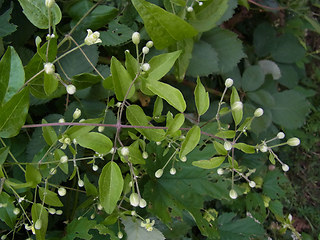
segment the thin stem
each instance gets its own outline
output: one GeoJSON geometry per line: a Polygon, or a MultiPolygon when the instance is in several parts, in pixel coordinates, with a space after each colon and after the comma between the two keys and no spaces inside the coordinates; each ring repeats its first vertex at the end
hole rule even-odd
{"type": "MultiPolygon", "coordinates": [[[[25,174],[26,171],[25,170],[20,164],[11,152],[9,149],[9,154],[15,162],[25,174]]],[[[1,137],[0,140],[3,146],[6,147],[7,147],[5,143],[1,137]]]]}

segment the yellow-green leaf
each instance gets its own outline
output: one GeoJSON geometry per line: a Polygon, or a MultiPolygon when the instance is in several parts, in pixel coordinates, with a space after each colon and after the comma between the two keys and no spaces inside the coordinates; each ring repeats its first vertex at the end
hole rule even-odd
{"type": "Polygon", "coordinates": [[[182,143],[181,149],[179,153],[179,156],[180,158],[185,156],[190,152],[196,147],[200,140],[201,134],[201,130],[199,126],[195,125],[189,130],[186,136],[186,137],[182,143]]]}

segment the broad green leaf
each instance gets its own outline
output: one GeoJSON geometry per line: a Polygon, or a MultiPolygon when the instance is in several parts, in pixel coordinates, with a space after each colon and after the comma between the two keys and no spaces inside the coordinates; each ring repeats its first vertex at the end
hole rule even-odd
{"type": "Polygon", "coordinates": [[[17,26],[9,22],[11,18],[11,15],[13,7],[11,4],[11,7],[5,12],[0,16],[0,38],[2,38],[16,31],[17,27],[17,26]]]}
{"type": "Polygon", "coordinates": [[[217,26],[217,22],[221,19],[228,8],[228,0],[207,0],[209,1],[204,1],[202,6],[198,6],[198,4],[195,4],[194,9],[195,15],[195,19],[190,19],[189,22],[200,32],[205,32],[217,26]]]}
{"type": "Polygon", "coordinates": [[[205,88],[202,84],[199,77],[198,78],[196,87],[194,91],[195,101],[198,113],[199,116],[204,114],[209,109],[210,101],[208,92],[206,92],[205,88]]]}
{"type": "Polygon", "coordinates": [[[47,96],[51,95],[54,91],[55,92],[58,87],[59,80],[58,80],[54,74],[46,74],[44,71],[44,90],[47,96]]]}
{"type": "Polygon", "coordinates": [[[15,206],[13,203],[14,201],[15,200],[6,193],[7,192],[2,191],[0,194],[0,203],[6,206],[7,207],[1,207],[0,210],[0,219],[4,222],[11,228],[13,229],[14,228],[17,216],[13,213],[15,206]]]}
{"type": "Polygon", "coordinates": [[[0,108],[0,137],[7,138],[9,138],[17,135],[24,124],[28,112],[29,104],[29,89],[26,87],[21,91],[13,96],[9,101],[0,108]]]}
{"type": "Polygon", "coordinates": [[[195,36],[197,32],[190,24],[184,21],[184,20],[173,14],[168,12],[161,8],[155,5],[144,0],[131,0],[134,6],[143,20],[144,21],[144,25],[148,34],[151,38],[154,44],[157,49],[162,49],[167,47],[173,44],[178,41],[195,36]]]}
{"type": "Polygon", "coordinates": [[[111,214],[115,208],[120,197],[122,192],[123,186],[124,181],[123,180],[121,171],[119,167],[115,162],[111,161],[104,166],[104,167],[99,178],[99,197],[100,203],[108,214],[111,214]]]}
{"type": "MultiPolygon", "coordinates": [[[[232,114],[235,124],[236,125],[237,125],[241,122],[243,115],[243,109],[239,110],[232,110],[232,114]]],[[[230,106],[231,106],[236,102],[240,101],[240,99],[237,91],[235,87],[232,87],[232,91],[230,99],[230,106]]]]}
{"type": "Polygon", "coordinates": [[[147,231],[145,228],[141,227],[141,225],[142,221],[135,218],[134,221],[132,217],[126,217],[120,220],[122,221],[122,222],[125,227],[125,231],[127,235],[127,240],[164,240],[165,238],[164,236],[157,228],[153,227],[152,231],[147,231]]]}
{"type": "MultiPolygon", "coordinates": [[[[19,2],[22,8],[23,8],[23,12],[28,19],[32,24],[38,28],[43,29],[48,29],[49,27],[49,19],[48,10],[46,6],[45,5],[45,1],[41,0],[19,0],[19,2]]],[[[51,22],[55,25],[57,25],[60,21],[62,17],[61,11],[58,5],[55,3],[51,10],[52,21],[51,22]]]]}
{"type": "MultiPolygon", "coordinates": [[[[133,80],[130,75],[120,62],[114,57],[112,57],[111,60],[111,71],[113,83],[114,90],[117,98],[119,101],[123,101],[126,95],[133,80]]],[[[133,84],[127,96],[127,99],[133,96],[133,95],[135,91],[135,87],[133,84]]]]}
{"type": "Polygon", "coordinates": [[[57,38],[55,38],[48,40],[46,43],[41,46],[41,48],[37,48],[37,52],[44,62],[53,62],[55,59],[57,55],[57,38]],[[48,47],[49,44],[49,49],[48,47]]]}
{"type": "Polygon", "coordinates": [[[9,147],[4,147],[0,148],[0,166],[4,163],[7,158],[9,151],[10,150],[9,147]]]}
{"type": "Polygon", "coordinates": [[[220,143],[216,141],[214,141],[214,147],[217,153],[221,155],[227,155],[228,153],[228,151],[224,148],[223,144],[220,143]]]}
{"type": "Polygon", "coordinates": [[[172,106],[181,112],[184,112],[186,108],[186,103],[182,94],[177,88],[175,88],[168,84],[162,82],[156,81],[147,81],[146,84],[147,88],[155,94],[160,97],[164,99],[172,106]]]}
{"type": "Polygon", "coordinates": [[[187,155],[190,152],[196,147],[200,140],[201,134],[201,130],[199,126],[195,125],[189,130],[186,136],[186,137],[182,143],[180,153],[179,151],[179,156],[180,158],[187,155]]]}
{"type": "Polygon", "coordinates": [[[153,112],[153,117],[160,117],[162,113],[163,107],[163,101],[161,97],[157,96],[156,100],[155,100],[153,112]]]}
{"type": "Polygon", "coordinates": [[[34,188],[38,185],[37,184],[41,183],[42,177],[40,171],[31,164],[28,164],[26,167],[25,177],[26,181],[27,182],[31,182],[33,183],[32,187],[34,188]]]}
{"type": "Polygon", "coordinates": [[[265,218],[267,217],[267,213],[266,208],[264,205],[264,202],[262,194],[254,192],[249,192],[247,195],[245,202],[246,202],[246,211],[250,212],[254,218],[258,220],[260,222],[264,222],[265,218]]]}
{"type": "Polygon", "coordinates": [[[172,121],[169,121],[171,122],[167,125],[168,127],[168,132],[166,133],[170,134],[173,134],[178,131],[185,121],[185,119],[184,114],[180,113],[176,115],[172,121]]]}
{"type": "Polygon", "coordinates": [[[219,60],[218,55],[214,48],[209,44],[208,43],[203,41],[199,41],[194,44],[193,48],[192,57],[189,64],[186,74],[190,76],[196,77],[199,76],[206,76],[213,73],[214,72],[218,72],[219,70],[218,62],[219,60]]]}
{"type": "Polygon", "coordinates": [[[63,205],[59,198],[58,194],[54,192],[44,188],[40,187],[39,188],[39,196],[41,201],[44,201],[44,203],[50,206],[58,207],[62,207],[63,205]]]}
{"type": "Polygon", "coordinates": [[[310,105],[308,101],[304,97],[294,90],[285,90],[287,91],[280,92],[273,95],[274,99],[277,104],[272,108],[272,121],[288,129],[293,129],[301,127],[304,123],[306,117],[310,110],[310,105]]]}
{"type": "Polygon", "coordinates": [[[23,85],[25,81],[25,75],[22,63],[19,57],[14,48],[10,46],[5,53],[2,58],[0,62],[0,73],[1,71],[0,78],[0,106],[8,102],[18,91],[23,85]]]}
{"type": "Polygon", "coordinates": [[[143,159],[141,151],[139,148],[139,141],[134,141],[129,147],[129,154],[130,152],[128,159],[132,164],[145,164],[145,159],[143,159]]]}
{"type": "Polygon", "coordinates": [[[90,133],[86,133],[76,138],[77,141],[80,146],[91,149],[101,154],[107,154],[111,149],[113,145],[112,141],[106,136],[100,133],[94,132],[88,132],[90,133]]]}
{"type": "Polygon", "coordinates": [[[284,216],[283,211],[283,207],[282,203],[278,200],[273,200],[269,202],[269,208],[273,214],[277,217],[281,217],[283,218],[284,216]]]}
{"type": "Polygon", "coordinates": [[[35,229],[36,239],[37,240],[45,240],[46,238],[46,233],[48,225],[48,213],[46,209],[40,204],[38,203],[34,203],[32,206],[31,212],[33,224],[33,228],[35,224],[39,219],[41,222],[41,228],[39,229],[35,229]]]}
{"type": "Polygon", "coordinates": [[[255,146],[250,145],[243,143],[237,143],[233,145],[233,147],[240,150],[245,153],[251,154],[255,153],[255,146]]]}
{"type": "Polygon", "coordinates": [[[299,79],[298,70],[296,66],[293,65],[295,64],[283,64],[279,63],[278,65],[280,68],[281,74],[281,78],[277,81],[281,84],[290,89],[292,89],[298,85],[299,79]]]}
{"type": "MultiPolygon", "coordinates": [[[[89,232],[89,230],[94,229],[98,229],[99,224],[94,220],[90,220],[85,217],[81,217],[83,218],[74,218],[71,223],[68,223],[66,227],[66,235],[61,239],[64,240],[83,239],[93,239],[92,233],[91,235],[89,232]]],[[[115,239],[110,239],[113,240],[115,239]]]]}
{"type": "Polygon", "coordinates": [[[100,82],[102,80],[101,77],[90,73],[81,73],[83,74],[79,74],[72,77],[72,83],[76,88],[78,90],[87,88],[95,84],[100,82]]]}
{"type": "Polygon", "coordinates": [[[106,46],[115,46],[122,45],[130,41],[132,36],[133,30],[126,25],[125,24],[121,24],[117,21],[113,21],[108,24],[108,31],[100,31],[100,38],[102,41],[101,45],[106,46]]]}
{"type": "Polygon", "coordinates": [[[86,190],[86,195],[89,196],[96,196],[98,195],[98,191],[95,185],[90,182],[86,174],[84,176],[84,186],[86,190]]]}
{"type": "Polygon", "coordinates": [[[264,22],[260,24],[259,24],[254,31],[253,38],[253,45],[255,49],[255,51],[259,57],[263,57],[269,55],[273,50],[276,46],[275,44],[276,38],[276,34],[277,34],[275,30],[269,23],[265,22],[264,22]]]}
{"type": "MultiPolygon", "coordinates": [[[[133,57],[129,51],[125,51],[125,66],[127,70],[131,77],[131,79],[133,79],[135,78],[138,71],[139,71],[140,65],[136,59],[136,58],[133,57]]],[[[151,71],[151,70],[152,69],[148,70],[151,71]]]]}
{"type": "Polygon", "coordinates": [[[236,133],[234,130],[223,130],[225,131],[221,131],[215,134],[215,136],[223,138],[234,138],[236,133]]]}
{"type": "Polygon", "coordinates": [[[159,80],[168,73],[182,52],[180,50],[174,52],[161,54],[153,57],[149,62],[150,66],[150,70],[148,71],[148,75],[147,80],[150,81],[154,81],[159,80]]]}
{"type": "Polygon", "coordinates": [[[264,74],[262,71],[261,67],[256,65],[254,65],[246,68],[243,74],[241,82],[242,83],[242,87],[244,91],[254,91],[261,87],[264,82],[265,78],[264,74]]]}
{"type": "MultiPolygon", "coordinates": [[[[137,105],[132,105],[126,108],[126,115],[127,119],[131,125],[136,126],[148,126],[152,127],[153,125],[149,123],[148,117],[145,114],[141,108],[137,105]]],[[[147,138],[152,141],[162,141],[164,138],[165,134],[164,130],[160,129],[151,129],[139,128],[135,128],[135,129],[147,138]]]]}
{"type": "MultiPolygon", "coordinates": [[[[67,135],[73,140],[75,138],[77,138],[84,134],[85,134],[91,131],[96,126],[92,126],[88,125],[90,126],[74,126],[68,129],[65,133],[67,135]]],[[[98,118],[96,119],[88,119],[82,122],[83,123],[101,123],[102,119],[103,118],[98,118]]]]}
{"type": "Polygon", "coordinates": [[[192,164],[193,165],[200,168],[207,169],[211,169],[219,167],[223,162],[225,159],[224,155],[223,157],[214,157],[209,160],[203,160],[193,161],[192,164]]]}
{"type": "Polygon", "coordinates": [[[264,178],[263,186],[263,193],[272,199],[278,199],[284,196],[285,194],[284,189],[280,186],[287,183],[288,183],[288,181],[284,175],[283,174],[283,173],[278,170],[273,170],[275,171],[269,171],[264,178]]]}
{"type": "Polygon", "coordinates": [[[267,91],[263,89],[260,89],[260,90],[252,92],[248,92],[247,95],[248,98],[259,105],[264,106],[270,108],[274,106],[275,106],[276,102],[275,103],[275,98],[267,91]]]}

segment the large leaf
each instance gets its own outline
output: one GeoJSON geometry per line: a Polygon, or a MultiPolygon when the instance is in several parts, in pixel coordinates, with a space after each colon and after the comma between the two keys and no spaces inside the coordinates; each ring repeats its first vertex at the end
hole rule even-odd
{"type": "MultiPolygon", "coordinates": [[[[74,126],[68,129],[65,133],[72,139],[80,137],[80,136],[89,132],[94,128],[95,128],[95,126],[91,126],[90,125],[86,126],[74,126]]],[[[88,119],[82,122],[83,123],[100,123],[102,119],[100,118],[96,119],[88,119]]]]}
{"type": "Polygon", "coordinates": [[[99,197],[100,203],[103,207],[106,212],[110,214],[112,213],[115,208],[120,197],[122,192],[124,182],[123,180],[121,171],[119,167],[115,162],[111,161],[104,166],[104,167],[99,178],[99,197]]]}
{"type": "Polygon", "coordinates": [[[0,166],[4,163],[7,158],[9,151],[9,147],[3,147],[1,148],[0,149],[0,166]]]}
{"type": "Polygon", "coordinates": [[[28,112],[29,104],[29,92],[28,88],[26,88],[21,91],[15,95],[4,105],[0,108],[0,137],[7,138],[9,138],[17,135],[24,124],[28,112]]]}
{"type": "Polygon", "coordinates": [[[189,130],[184,141],[182,142],[181,149],[179,153],[180,158],[181,157],[185,156],[190,152],[196,147],[200,140],[201,134],[201,130],[199,126],[195,125],[189,130]]]}
{"type": "Polygon", "coordinates": [[[0,203],[4,205],[6,205],[6,207],[1,207],[0,210],[0,219],[7,224],[10,228],[14,228],[17,216],[13,213],[13,211],[15,207],[13,203],[14,200],[8,194],[3,191],[0,194],[0,203]]]}
{"type": "Polygon", "coordinates": [[[73,76],[72,81],[73,84],[76,88],[78,90],[82,89],[87,88],[95,84],[100,82],[102,80],[101,77],[90,73],[84,73],[80,74],[73,76]]]}
{"type": "MultiPolygon", "coordinates": [[[[153,125],[149,123],[149,122],[148,118],[140,107],[136,105],[132,105],[127,108],[126,112],[126,116],[130,124],[134,126],[148,126],[152,127],[153,125]]],[[[140,132],[143,135],[150,140],[155,141],[161,141],[164,139],[165,133],[162,129],[152,129],[136,128],[136,130],[140,132]]]]}
{"type": "Polygon", "coordinates": [[[106,136],[100,133],[94,132],[90,132],[82,135],[77,138],[77,142],[78,142],[80,146],[91,149],[101,154],[107,154],[111,149],[113,145],[112,141],[106,136]]]}
{"type": "Polygon", "coordinates": [[[173,44],[178,41],[195,36],[197,32],[193,27],[182,19],[175,15],[166,11],[159,7],[144,0],[131,0],[134,6],[143,20],[146,30],[153,41],[156,48],[161,49],[165,48],[173,44]]]}
{"type": "MultiPolygon", "coordinates": [[[[41,0],[19,0],[19,2],[22,8],[23,8],[23,12],[31,23],[38,28],[43,29],[48,29],[49,27],[49,19],[48,10],[46,6],[45,5],[45,1],[41,0]]],[[[53,7],[51,9],[52,22],[55,26],[56,25],[61,21],[62,15],[59,6],[55,3],[53,7]]]]}
{"type": "Polygon", "coordinates": [[[168,103],[179,111],[184,112],[186,108],[186,103],[182,94],[177,88],[175,88],[168,84],[162,82],[156,81],[148,81],[146,85],[148,89],[158,96],[166,100],[168,103]]]}
{"type": "Polygon", "coordinates": [[[243,74],[241,84],[242,82],[242,87],[244,91],[253,91],[258,89],[264,82],[265,77],[260,67],[261,66],[254,65],[247,68],[246,68],[243,74]]]}
{"type": "Polygon", "coordinates": [[[253,40],[253,45],[255,49],[255,51],[259,57],[263,57],[266,56],[271,53],[276,46],[275,43],[276,36],[276,32],[274,28],[268,23],[264,22],[257,26],[255,30],[254,29],[253,40]]]}
{"type": "Polygon", "coordinates": [[[200,80],[200,78],[198,78],[196,87],[194,91],[195,101],[199,117],[201,115],[202,115],[209,109],[210,101],[208,92],[206,92],[205,88],[202,84],[200,80]]]}
{"type": "Polygon", "coordinates": [[[9,23],[10,18],[11,20],[11,15],[13,7],[11,6],[9,9],[0,16],[0,36],[1,38],[6,36],[10,34],[16,30],[17,28],[17,26],[11,23],[9,23]]]}
{"type": "Polygon", "coordinates": [[[121,24],[115,21],[113,21],[108,24],[108,31],[101,31],[100,34],[100,38],[102,41],[101,45],[108,46],[115,46],[123,44],[131,40],[131,35],[132,37],[133,30],[127,26],[123,24],[121,24]]]}
{"type": "Polygon", "coordinates": [[[18,55],[14,49],[14,48],[10,46],[2,58],[0,62],[0,73],[1,71],[0,80],[0,106],[4,104],[10,100],[18,91],[23,85],[25,81],[25,75],[22,63],[18,55]]]}
{"type": "Polygon", "coordinates": [[[35,187],[41,182],[42,178],[40,171],[31,164],[28,164],[26,167],[25,178],[27,183],[28,182],[32,182],[33,184],[32,188],[33,187],[35,187]]]}
{"type": "Polygon", "coordinates": [[[41,228],[39,229],[35,229],[36,239],[39,240],[43,240],[47,239],[45,238],[48,225],[48,213],[46,209],[40,204],[38,203],[34,203],[32,206],[31,212],[32,218],[34,224],[39,220],[41,220],[41,228]]]}

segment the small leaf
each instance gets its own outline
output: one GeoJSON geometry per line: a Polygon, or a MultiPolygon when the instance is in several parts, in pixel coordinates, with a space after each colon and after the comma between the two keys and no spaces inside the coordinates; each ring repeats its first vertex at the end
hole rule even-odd
{"type": "Polygon", "coordinates": [[[203,160],[193,161],[192,164],[193,165],[200,168],[207,169],[211,169],[219,167],[223,162],[225,159],[224,155],[223,157],[216,157],[212,158],[209,160],[203,160]]]}
{"type": "MultiPolygon", "coordinates": [[[[243,109],[239,109],[237,110],[232,110],[232,114],[235,124],[236,125],[237,125],[241,122],[243,115],[243,109]]],[[[231,106],[236,102],[240,101],[240,99],[237,91],[235,87],[232,87],[232,91],[230,99],[230,106],[231,106]]]]}
{"type": "Polygon", "coordinates": [[[210,101],[208,92],[206,92],[205,88],[202,84],[199,77],[198,78],[196,87],[194,91],[195,101],[199,116],[204,114],[209,109],[210,101]]]}
{"type": "Polygon", "coordinates": [[[33,224],[33,228],[34,226],[34,224],[39,220],[41,220],[41,228],[39,229],[35,229],[36,239],[39,240],[43,240],[47,239],[45,238],[48,225],[48,213],[46,209],[40,204],[38,203],[34,203],[32,206],[31,212],[33,224]]]}
{"type": "Polygon", "coordinates": [[[41,201],[44,201],[44,203],[50,205],[48,206],[62,207],[63,205],[59,198],[59,197],[56,193],[44,188],[40,187],[39,188],[39,196],[41,201]]]}
{"type": "Polygon", "coordinates": [[[88,132],[90,133],[86,133],[76,138],[76,139],[80,146],[91,149],[101,154],[107,154],[111,149],[113,145],[112,141],[106,136],[100,133],[94,132],[88,132]]]}
{"type": "Polygon", "coordinates": [[[125,24],[121,24],[117,21],[113,21],[108,24],[108,31],[101,31],[100,34],[100,38],[102,41],[101,45],[106,46],[115,46],[122,45],[130,41],[132,36],[133,30],[126,25],[125,24]]]}
{"type": "Polygon", "coordinates": [[[247,68],[246,68],[242,77],[241,84],[242,82],[242,88],[246,91],[253,91],[258,89],[263,84],[265,79],[264,74],[262,71],[261,67],[256,65],[254,65],[247,68]]]}
{"type": "MultiPolygon", "coordinates": [[[[61,157],[66,155],[65,154],[61,149],[56,149],[54,152],[54,156],[56,161],[60,161],[61,157]]],[[[68,162],[64,162],[66,163],[61,163],[59,164],[59,168],[66,174],[68,175],[68,162]]]]}
{"type": "Polygon", "coordinates": [[[58,81],[59,81],[55,76],[54,74],[46,74],[44,71],[44,90],[46,94],[47,95],[49,96],[50,95],[57,89],[58,85],[58,81]]]}
{"type": "Polygon", "coordinates": [[[197,31],[188,23],[174,14],[170,13],[159,7],[153,4],[143,0],[131,0],[134,6],[143,20],[144,21],[144,25],[148,34],[151,38],[156,48],[161,49],[165,48],[171,45],[180,40],[192,37],[196,35],[197,31]]]}
{"type": "Polygon", "coordinates": [[[228,151],[224,148],[223,144],[220,143],[216,141],[214,141],[214,147],[218,154],[223,155],[227,155],[228,153],[228,151]]]}
{"type": "Polygon", "coordinates": [[[158,95],[156,99],[157,100],[155,100],[153,112],[153,117],[160,117],[162,113],[163,107],[163,102],[162,97],[161,99],[158,95]]]}
{"type": "Polygon", "coordinates": [[[26,167],[25,177],[26,181],[27,182],[31,182],[33,183],[32,187],[34,188],[41,182],[42,178],[40,171],[32,165],[30,164],[29,163],[26,167]]]}
{"type": "MultiPolygon", "coordinates": [[[[72,139],[80,137],[80,136],[89,132],[94,128],[96,127],[94,126],[74,126],[70,128],[64,133],[67,135],[72,139]]],[[[88,119],[82,122],[83,123],[101,123],[102,119],[103,118],[98,118],[96,119],[88,119]]]]}
{"type": "Polygon", "coordinates": [[[235,131],[233,130],[224,130],[226,131],[221,131],[215,134],[217,137],[226,138],[234,138],[235,136],[235,131]]]}
{"type": "Polygon", "coordinates": [[[179,156],[180,158],[187,155],[190,152],[196,147],[200,140],[201,134],[201,130],[199,126],[195,125],[189,130],[184,141],[182,142],[181,149],[179,153],[179,156]]]}
{"type": "Polygon", "coordinates": [[[171,134],[171,135],[178,131],[185,121],[185,119],[184,114],[180,113],[178,114],[177,114],[174,118],[168,125],[168,130],[167,134],[171,134]]]}
{"type": "Polygon", "coordinates": [[[233,145],[233,147],[238,149],[244,152],[245,153],[251,154],[255,153],[255,146],[250,145],[243,143],[237,143],[233,145]]]}
{"type": "Polygon", "coordinates": [[[275,159],[273,154],[271,152],[269,155],[269,160],[274,166],[275,164],[275,159]]]}
{"type": "Polygon", "coordinates": [[[124,181],[123,180],[121,171],[119,167],[115,162],[111,161],[104,166],[104,167],[99,178],[99,197],[100,203],[108,214],[111,214],[115,208],[120,197],[122,192],[123,186],[124,181]]]}
{"type": "Polygon", "coordinates": [[[11,7],[5,12],[0,16],[0,38],[2,38],[16,31],[17,27],[17,26],[9,22],[11,18],[12,8],[13,10],[13,5],[11,5],[11,7]]]}
{"type": "Polygon", "coordinates": [[[143,159],[142,154],[139,148],[139,141],[134,141],[129,147],[129,155],[128,160],[133,164],[145,164],[145,159],[143,159]]]}
{"type": "MultiPolygon", "coordinates": [[[[49,146],[53,145],[58,139],[58,138],[55,131],[54,131],[53,127],[49,126],[43,126],[42,129],[42,134],[46,142],[49,146]]],[[[47,121],[44,119],[42,119],[42,124],[47,124],[47,121]]]]}
{"type": "MultiPolygon", "coordinates": [[[[131,79],[134,79],[138,71],[139,71],[140,65],[136,59],[136,58],[133,57],[129,51],[125,51],[125,66],[127,70],[131,77],[131,79]]],[[[148,70],[151,71],[151,70],[152,69],[148,70]]],[[[131,39],[131,36],[130,37],[131,39]]]]}

